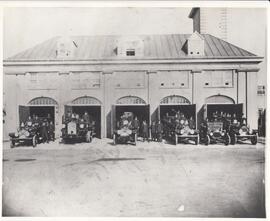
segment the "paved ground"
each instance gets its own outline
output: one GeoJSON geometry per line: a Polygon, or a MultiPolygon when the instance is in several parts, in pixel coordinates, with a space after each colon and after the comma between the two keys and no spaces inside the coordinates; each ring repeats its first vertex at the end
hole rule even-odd
{"type": "Polygon", "coordinates": [[[256,146],[248,145],[239,145],[226,147],[221,145],[200,146],[186,145],[174,145],[154,143],[139,143],[136,147],[131,145],[121,145],[113,146],[110,140],[96,140],[91,144],[66,145],[57,143],[39,145],[35,150],[30,147],[20,147],[12,149],[4,148],[3,161],[3,216],[127,216],[202,217],[264,217],[264,147],[261,143],[256,146]]]}

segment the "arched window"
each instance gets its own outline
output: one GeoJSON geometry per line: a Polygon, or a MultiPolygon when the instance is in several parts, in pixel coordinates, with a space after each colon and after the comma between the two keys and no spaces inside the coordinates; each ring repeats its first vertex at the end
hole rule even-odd
{"type": "Polygon", "coordinates": [[[53,99],[49,97],[38,97],[33,99],[27,104],[31,105],[40,106],[54,106],[58,105],[56,101],[53,99]]]}
{"type": "Polygon", "coordinates": [[[205,103],[208,104],[235,104],[235,101],[231,98],[227,96],[221,95],[214,95],[212,96],[211,96],[207,98],[206,97],[205,103]]]}
{"type": "Polygon", "coordinates": [[[87,96],[83,96],[85,97],[81,97],[74,99],[71,103],[74,105],[101,105],[101,102],[97,99],[93,97],[87,96]]]}
{"type": "Polygon", "coordinates": [[[190,102],[187,98],[177,95],[170,95],[172,96],[168,96],[162,99],[160,103],[161,104],[177,104],[175,105],[180,104],[190,104],[190,102]]]}
{"type": "Polygon", "coordinates": [[[124,96],[126,97],[122,97],[117,100],[116,104],[146,104],[146,102],[142,99],[140,97],[134,96],[124,96]]]}

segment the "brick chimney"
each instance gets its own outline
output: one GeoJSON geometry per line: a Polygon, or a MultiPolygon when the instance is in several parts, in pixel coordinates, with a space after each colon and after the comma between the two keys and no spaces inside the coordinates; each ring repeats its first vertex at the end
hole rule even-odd
{"type": "Polygon", "coordinates": [[[197,31],[198,32],[202,34],[210,34],[216,37],[220,38],[224,40],[227,40],[227,15],[228,13],[226,8],[192,8],[192,9],[189,15],[189,18],[193,19],[193,32],[197,31]]]}

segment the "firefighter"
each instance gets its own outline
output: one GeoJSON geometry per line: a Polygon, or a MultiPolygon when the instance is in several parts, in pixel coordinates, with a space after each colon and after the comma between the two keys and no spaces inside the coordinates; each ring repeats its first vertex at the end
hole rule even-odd
{"type": "Polygon", "coordinates": [[[144,121],[143,119],[142,127],[143,141],[148,140],[146,141],[150,141],[148,139],[148,126],[145,119],[144,121]]]}
{"type": "Polygon", "coordinates": [[[163,124],[162,126],[160,119],[156,125],[156,130],[157,140],[158,142],[162,142],[163,127],[163,124]]]}
{"type": "Polygon", "coordinates": [[[206,142],[206,139],[208,131],[208,118],[206,118],[200,125],[200,137],[204,139],[204,142],[206,142]]]}
{"type": "Polygon", "coordinates": [[[49,142],[48,135],[48,129],[47,120],[45,119],[41,124],[41,134],[43,143],[47,142],[47,143],[49,142]]]}
{"type": "Polygon", "coordinates": [[[34,117],[33,122],[34,126],[38,128],[39,127],[41,122],[40,121],[39,117],[36,115],[35,114],[35,119],[34,117]]]}
{"type": "Polygon", "coordinates": [[[28,127],[31,127],[33,125],[33,121],[31,117],[32,116],[29,116],[26,122],[25,121],[25,125],[28,127]]]}
{"type": "Polygon", "coordinates": [[[235,113],[234,112],[232,119],[231,118],[231,123],[232,123],[236,124],[234,123],[238,122],[237,118],[235,113]]]}
{"type": "Polygon", "coordinates": [[[54,133],[55,129],[54,125],[52,121],[50,121],[49,124],[48,128],[49,136],[48,135],[49,139],[50,140],[54,141],[55,139],[55,134],[54,133]]]}
{"type": "Polygon", "coordinates": [[[152,141],[156,141],[157,139],[156,127],[156,123],[157,122],[153,121],[151,127],[151,133],[152,141]]]}
{"type": "Polygon", "coordinates": [[[90,118],[88,113],[86,112],[85,112],[82,118],[83,119],[85,123],[89,124],[90,122],[90,118]]]}
{"type": "Polygon", "coordinates": [[[195,126],[195,122],[192,116],[191,116],[189,120],[189,128],[191,129],[195,129],[196,125],[195,126]]]}
{"type": "Polygon", "coordinates": [[[47,115],[47,121],[50,122],[52,121],[52,118],[49,112],[47,115]]]}
{"type": "Polygon", "coordinates": [[[140,123],[138,119],[137,120],[137,115],[132,122],[132,126],[136,132],[138,134],[140,126],[140,123]]]}

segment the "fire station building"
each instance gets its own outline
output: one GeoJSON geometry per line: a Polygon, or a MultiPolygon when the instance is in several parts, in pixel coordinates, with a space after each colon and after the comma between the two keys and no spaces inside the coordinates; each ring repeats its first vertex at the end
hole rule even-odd
{"type": "Polygon", "coordinates": [[[10,132],[15,131],[21,121],[25,120],[27,116],[35,114],[42,116],[50,113],[54,120],[57,136],[61,134],[62,116],[68,109],[82,115],[86,110],[94,117],[97,127],[97,136],[101,138],[106,137],[111,137],[118,118],[123,111],[132,111],[141,120],[145,120],[149,123],[153,120],[161,118],[164,114],[180,107],[185,112],[195,117],[198,126],[204,117],[216,110],[235,113],[239,116],[244,113],[251,128],[257,128],[257,79],[258,65],[262,60],[262,58],[232,44],[208,34],[201,34],[196,31],[192,34],[144,35],[136,36],[81,36],[55,37],[32,48],[4,60],[4,107],[6,113],[4,127],[5,136],[10,132]]]}

